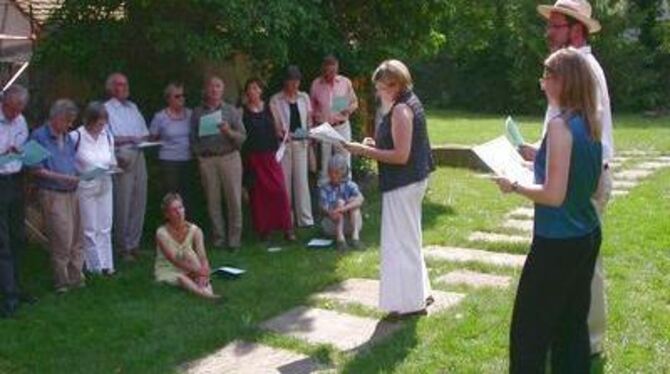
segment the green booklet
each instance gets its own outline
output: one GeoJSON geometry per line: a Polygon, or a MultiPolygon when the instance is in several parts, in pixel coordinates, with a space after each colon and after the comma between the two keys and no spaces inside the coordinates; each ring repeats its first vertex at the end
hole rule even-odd
{"type": "Polygon", "coordinates": [[[32,166],[37,164],[50,157],[51,157],[51,153],[45,148],[37,142],[33,140],[30,140],[24,145],[22,155],[22,161],[25,166],[32,166]]]}
{"type": "Polygon", "coordinates": [[[222,114],[220,110],[218,110],[209,114],[202,116],[199,121],[199,137],[203,137],[207,136],[216,135],[220,133],[219,126],[222,121],[222,114]]]}
{"type": "Polygon", "coordinates": [[[517,124],[510,115],[508,116],[505,122],[505,135],[512,145],[517,148],[524,144],[526,144],[520,132],[517,124]]]}
{"type": "Polygon", "coordinates": [[[8,154],[0,155],[0,166],[4,166],[4,165],[14,161],[20,161],[21,159],[21,155],[16,153],[6,153],[8,154]]]}
{"type": "Polygon", "coordinates": [[[341,112],[349,107],[349,99],[345,96],[336,96],[332,98],[331,112],[337,113],[341,112]]]}

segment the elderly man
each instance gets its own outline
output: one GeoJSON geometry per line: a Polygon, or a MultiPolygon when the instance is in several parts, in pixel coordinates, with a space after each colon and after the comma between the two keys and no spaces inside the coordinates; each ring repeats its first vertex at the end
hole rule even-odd
{"type": "Polygon", "coordinates": [[[85,283],[82,271],[84,260],[80,214],[77,190],[79,181],[75,165],[76,144],[68,134],[70,127],[77,116],[77,106],[69,99],[60,99],[53,104],[50,110],[48,123],[33,131],[31,138],[40,144],[50,153],[49,157],[31,168],[33,173],[37,178],[36,182],[39,190],[39,198],[46,226],[55,290],[59,293],[64,293],[73,288],[83,287],[85,283]]]}
{"type": "MultiPolygon", "coordinates": [[[[322,75],[312,82],[310,93],[315,124],[326,122],[330,123],[347,141],[351,141],[351,127],[349,119],[351,115],[358,107],[358,100],[350,80],[339,74],[339,62],[335,56],[329,55],[324,58],[322,65],[322,75]]],[[[328,179],[328,165],[333,152],[343,153],[347,159],[347,166],[351,168],[351,161],[349,153],[340,149],[334,149],[332,145],[326,142],[322,143],[320,184],[326,183],[328,179]]]]}
{"type": "Polygon", "coordinates": [[[147,175],[145,158],[142,150],[137,148],[138,144],[149,137],[149,132],[144,118],[134,103],[129,100],[129,86],[127,78],[122,73],[113,73],[107,78],[106,89],[111,98],[105,104],[109,119],[109,128],[113,134],[118,165],[123,171],[114,176],[114,221],[113,238],[118,254],[126,261],[134,261],[139,255],[139,247],[143,228],[146,205],[147,185],[147,175]]]}
{"type": "MultiPolygon", "coordinates": [[[[12,317],[17,311],[20,301],[33,301],[35,300],[19,291],[19,272],[18,259],[19,255],[25,248],[25,229],[24,224],[25,216],[23,190],[22,163],[19,159],[0,163],[0,293],[5,297],[0,307],[0,318],[12,317]]],[[[27,124],[22,114],[28,102],[28,91],[20,85],[13,85],[3,93],[0,111],[0,157],[4,158],[20,152],[29,135],[27,124]]]]}
{"type": "MultiPolygon", "coordinates": [[[[594,203],[602,220],[611,193],[612,185],[612,176],[609,164],[614,156],[614,147],[612,117],[607,82],[602,68],[594,56],[588,42],[589,35],[600,31],[601,27],[600,23],[592,17],[592,7],[586,0],[558,0],[553,6],[547,5],[540,5],[537,9],[539,13],[547,22],[547,40],[551,51],[570,46],[578,49],[587,61],[593,72],[598,84],[598,97],[601,123],[602,127],[603,163],[603,168],[598,190],[593,198],[594,203]]],[[[588,320],[591,349],[592,354],[600,354],[603,349],[602,345],[606,328],[606,303],[604,285],[604,273],[600,255],[597,260],[591,287],[591,303],[588,320]]],[[[536,147],[529,145],[523,145],[520,150],[526,160],[533,160],[537,151],[536,147]]],[[[546,113],[543,133],[546,132],[547,125],[550,120],[559,114],[558,108],[549,107],[546,113]]]]}
{"type": "Polygon", "coordinates": [[[246,131],[237,108],[223,102],[224,84],[222,79],[216,76],[205,79],[204,98],[202,105],[194,109],[191,121],[191,130],[190,134],[191,146],[197,157],[203,186],[206,196],[209,216],[212,224],[213,234],[213,243],[216,247],[223,248],[227,246],[230,250],[237,250],[240,246],[242,227],[242,163],[240,153],[241,147],[246,138],[246,131]],[[205,132],[203,116],[215,116],[221,118],[214,133],[205,132]],[[226,243],[226,223],[223,218],[221,195],[222,189],[224,193],[228,222],[226,243]]]}

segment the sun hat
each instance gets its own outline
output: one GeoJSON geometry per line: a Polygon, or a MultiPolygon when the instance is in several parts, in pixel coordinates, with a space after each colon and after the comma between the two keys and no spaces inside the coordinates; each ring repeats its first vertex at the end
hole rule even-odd
{"type": "Polygon", "coordinates": [[[556,12],[561,13],[578,21],[586,26],[590,33],[595,33],[601,30],[601,25],[596,19],[592,18],[592,8],[588,1],[582,0],[557,0],[554,5],[540,5],[536,8],[539,14],[546,19],[549,19],[551,13],[556,12]]]}

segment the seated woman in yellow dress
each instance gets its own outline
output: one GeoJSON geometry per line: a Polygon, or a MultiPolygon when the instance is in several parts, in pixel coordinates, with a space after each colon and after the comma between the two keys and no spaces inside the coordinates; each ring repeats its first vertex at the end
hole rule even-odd
{"type": "Polygon", "coordinates": [[[155,277],[158,282],[164,282],[168,284],[181,287],[199,296],[212,299],[221,297],[214,293],[210,281],[210,267],[205,250],[202,230],[194,224],[185,221],[185,211],[182,199],[178,194],[170,193],[163,198],[161,207],[165,217],[165,224],[158,228],[156,234],[156,248],[155,277]]]}

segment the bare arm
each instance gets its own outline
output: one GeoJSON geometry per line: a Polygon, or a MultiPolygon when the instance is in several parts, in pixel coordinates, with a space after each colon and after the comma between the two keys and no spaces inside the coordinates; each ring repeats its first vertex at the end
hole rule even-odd
{"type": "Polygon", "coordinates": [[[364,200],[364,198],[362,194],[360,194],[347,201],[346,204],[342,207],[340,209],[341,212],[345,212],[356,209],[360,208],[363,204],[364,200]]]}
{"type": "Polygon", "coordinates": [[[161,239],[157,233],[155,239],[159,249],[166,259],[176,267],[185,271],[189,273],[200,273],[200,269],[195,267],[191,262],[179,260],[175,255],[161,239]]]}
{"type": "Polygon", "coordinates": [[[206,276],[204,275],[209,275],[210,267],[206,253],[204,243],[204,237],[201,229],[196,226],[194,236],[194,249],[200,261],[204,268],[201,271],[201,275],[206,276]]]}

